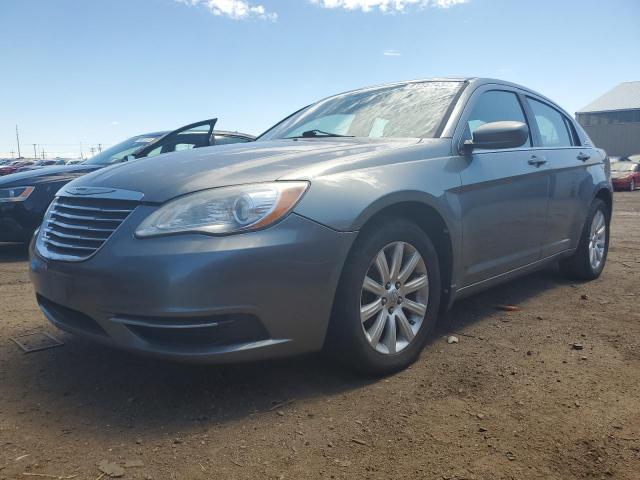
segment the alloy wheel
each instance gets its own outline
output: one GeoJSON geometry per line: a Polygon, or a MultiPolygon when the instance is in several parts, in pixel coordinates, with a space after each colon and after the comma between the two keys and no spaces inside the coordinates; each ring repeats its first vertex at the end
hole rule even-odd
{"type": "Polygon", "coordinates": [[[589,259],[591,266],[594,270],[598,270],[602,263],[605,251],[606,241],[606,221],[604,213],[599,209],[594,216],[592,221],[589,240],[589,259]]]}
{"type": "Polygon", "coordinates": [[[398,241],[389,244],[380,250],[372,260],[363,282],[360,305],[360,318],[365,335],[370,345],[378,352],[384,354],[394,354],[400,352],[413,341],[420,329],[426,315],[429,298],[429,284],[426,265],[422,256],[414,246],[407,242],[398,241]]]}

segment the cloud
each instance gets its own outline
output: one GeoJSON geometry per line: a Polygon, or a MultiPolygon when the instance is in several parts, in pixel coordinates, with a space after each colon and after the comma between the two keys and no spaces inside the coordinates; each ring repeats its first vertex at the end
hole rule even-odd
{"type": "Polygon", "coordinates": [[[119,125],[119,122],[115,120],[111,122],[111,125],[115,126],[119,125]]]}
{"type": "Polygon", "coordinates": [[[263,20],[276,21],[279,16],[274,12],[269,12],[260,4],[255,4],[246,0],[176,0],[177,2],[195,6],[200,5],[204,6],[211,13],[216,16],[222,16],[230,18],[234,20],[244,20],[254,18],[263,20]]]}
{"type": "Polygon", "coordinates": [[[402,53],[396,50],[392,49],[385,49],[382,54],[385,56],[398,57],[402,56],[402,53]]]}
{"type": "Polygon", "coordinates": [[[309,0],[314,4],[318,5],[324,8],[342,8],[348,10],[360,10],[365,12],[369,12],[376,9],[384,13],[405,13],[411,7],[416,7],[420,9],[424,9],[429,7],[442,8],[448,8],[460,4],[466,3],[469,0],[309,0]]]}

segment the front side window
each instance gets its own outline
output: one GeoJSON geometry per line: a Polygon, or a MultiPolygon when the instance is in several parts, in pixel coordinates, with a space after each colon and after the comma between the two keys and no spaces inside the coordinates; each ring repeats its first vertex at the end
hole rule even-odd
{"type": "Polygon", "coordinates": [[[106,165],[124,162],[127,156],[134,153],[154,141],[157,140],[158,136],[138,136],[127,140],[111,147],[92,157],[85,162],[86,164],[101,165],[106,165]]]}
{"type": "MultiPolygon", "coordinates": [[[[527,124],[525,115],[519,100],[516,94],[508,91],[495,90],[482,93],[476,104],[474,106],[467,120],[466,129],[467,127],[466,137],[471,139],[474,131],[483,124],[502,121],[515,121],[527,124]]],[[[526,145],[531,146],[530,135],[526,145]]]]}
{"type": "Polygon", "coordinates": [[[572,146],[572,140],[563,116],[560,112],[546,104],[528,97],[528,101],[531,107],[541,138],[541,146],[546,147],[563,147],[572,146]]]}
{"type": "Polygon", "coordinates": [[[180,151],[203,147],[209,145],[211,124],[207,123],[206,124],[198,125],[193,128],[172,133],[166,136],[154,149],[147,153],[146,157],[151,157],[162,154],[176,151],[180,151]]]}
{"type": "Polygon", "coordinates": [[[464,84],[457,81],[432,81],[377,88],[342,94],[323,100],[304,109],[281,122],[262,135],[259,140],[266,140],[305,137],[347,136],[373,138],[431,138],[435,136],[452,102],[464,84]]]}

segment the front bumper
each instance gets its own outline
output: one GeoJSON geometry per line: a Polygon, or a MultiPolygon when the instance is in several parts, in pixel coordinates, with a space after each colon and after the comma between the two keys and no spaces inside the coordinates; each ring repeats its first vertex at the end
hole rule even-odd
{"type": "Polygon", "coordinates": [[[25,204],[25,202],[8,202],[6,203],[0,203],[0,242],[28,242],[36,229],[39,225],[42,219],[43,212],[38,210],[31,209],[31,204],[25,204]]]}
{"type": "Polygon", "coordinates": [[[139,206],[95,255],[82,262],[51,261],[41,257],[31,244],[30,273],[41,308],[50,321],[61,329],[110,345],[159,357],[198,362],[217,363],[253,360],[316,351],[322,348],[340,272],[356,233],[337,232],[298,215],[290,214],[285,220],[266,230],[225,237],[198,235],[182,235],[135,240],[132,232],[153,207],[139,206]]]}
{"type": "Polygon", "coordinates": [[[625,190],[630,188],[631,180],[631,178],[621,178],[617,179],[612,179],[612,184],[614,189],[618,190],[625,189],[625,190]]]}

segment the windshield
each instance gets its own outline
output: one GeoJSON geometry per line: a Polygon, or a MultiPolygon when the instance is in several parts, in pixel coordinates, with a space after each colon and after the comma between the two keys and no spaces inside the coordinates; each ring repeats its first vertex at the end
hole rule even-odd
{"type": "Polygon", "coordinates": [[[142,136],[137,136],[115,145],[94,156],[83,162],[84,164],[101,165],[107,165],[122,162],[126,156],[132,154],[142,147],[159,138],[160,138],[160,135],[144,135],[142,136]]]}
{"type": "Polygon", "coordinates": [[[611,164],[611,170],[617,172],[623,172],[630,171],[628,172],[634,171],[636,164],[631,162],[617,162],[611,164]]]}
{"type": "Polygon", "coordinates": [[[458,81],[432,81],[369,89],[334,96],[307,107],[281,122],[262,135],[258,140],[267,140],[302,137],[346,136],[376,138],[413,138],[434,137],[453,99],[464,84],[458,81]]]}

